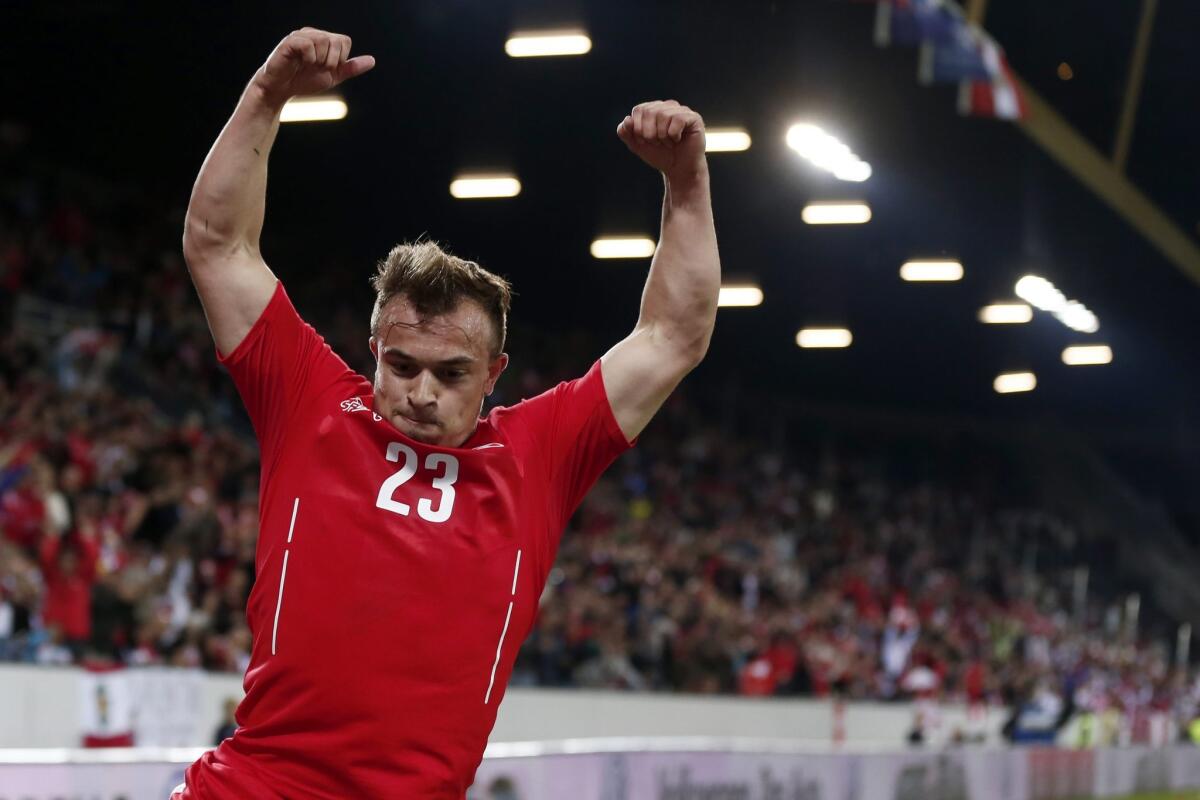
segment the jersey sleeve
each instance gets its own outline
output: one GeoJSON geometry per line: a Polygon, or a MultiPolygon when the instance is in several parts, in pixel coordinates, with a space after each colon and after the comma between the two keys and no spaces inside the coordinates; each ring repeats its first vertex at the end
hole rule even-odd
{"type": "Polygon", "coordinates": [[[548,500],[557,531],[561,532],[589,490],[600,476],[620,455],[636,445],[637,439],[627,441],[617,422],[605,389],[601,369],[601,363],[598,359],[583,377],[562,383],[542,394],[511,408],[532,445],[531,457],[539,463],[550,490],[548,500]]]}
{"type": "Polygon", "coordinates": [[[280,281],[266,307],[249,332],[231,353],[224,355],[217,351],[218,361],[229,371],[242,398],[259,442],[263,470],[268,471],[279,451],[284,435],[296,413],[323,391],[341,379],[355,375],[340,357],[336,355],[314,328],[300,318],[280,281]]]}

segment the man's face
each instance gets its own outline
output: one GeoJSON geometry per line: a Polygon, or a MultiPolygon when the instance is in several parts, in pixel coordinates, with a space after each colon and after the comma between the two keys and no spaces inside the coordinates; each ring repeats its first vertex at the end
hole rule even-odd
{"type": "Polygon", "coordinates": [[[371,337],[370,346],[377,363],[374,385],[375,411],[412,439],[429,444],[447,447],[460,447],[473,433],[486,395],[490,394],[508,362],[507,354],[491,357],[495,333],[486,312],[476,301],[463,299],[451,312],[436,317],[422,317],[403,294],[391,299],[381,310],[377,334],[371,337]]]}

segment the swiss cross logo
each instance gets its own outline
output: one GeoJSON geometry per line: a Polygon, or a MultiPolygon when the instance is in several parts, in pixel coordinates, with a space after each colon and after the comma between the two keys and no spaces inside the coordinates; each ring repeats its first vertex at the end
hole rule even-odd
{"type": "Polygon", "coordinates": [[[361,411],[366,412],[370,411],[375,422],[379,422],[383,419],[379,414],[374,412],[363,403],[359,397],[355,397],[341,402],[340,406],[343,411],[350,413],[361,411]]]}

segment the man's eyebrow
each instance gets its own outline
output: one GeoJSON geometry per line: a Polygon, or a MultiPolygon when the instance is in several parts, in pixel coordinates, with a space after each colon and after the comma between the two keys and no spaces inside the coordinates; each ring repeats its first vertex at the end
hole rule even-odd
{"type": "MultiPolygon", "coordinates": [[[[391,346],[384,347],[384,355],[392,358],[420,363],[419,360],[399,349],[391,346]]],[[[474,363],[475,359],[469,356],[464,355],[447,359],[437,362],[439,366],[453,366],[470,365],[474,363]]]]}

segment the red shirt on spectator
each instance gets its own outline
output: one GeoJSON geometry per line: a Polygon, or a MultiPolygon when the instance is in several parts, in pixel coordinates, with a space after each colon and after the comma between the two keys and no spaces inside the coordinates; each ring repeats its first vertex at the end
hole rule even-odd
{"type": "Polygon", "coordinates": [[[787,684],[793,679],[799,659],[799,651],[795,643],[783,637],[778,637],[766,651],[765,658],[769,660],[772,666],[773,678],[777,684],[787,684]]]}
{"type": "Polygon", "coordinates": [[[986,689],[986,667],[981,660],[976,659],[970,663],[964,675],[964,688],[969,702],[976,703],[983,701],[986,689]]]}
{"type": "Polygon", "coordinates": [[[87,640],[91,633],[91,590],[95,575],[95,567],[98,549],[94,540],[82,537],[77,538],[79,555],[76,568],[70,572],[64,572],[60,566],[61,536],[45,536],[41,546],[41,565],[46,579],[47,589],[43,613],[43,619],[46,625],[58,625],[68,640],[87,640]]]}
{"type": "Polygon", "coordinates": [[[69,456],[72,463],[79,467],[83,475],[83,482],[90,485],[95,478],[96,468],[92,443],[83,432],[78,430],[70,433],[66,438],[66,443],[69,456]]]}
{"type": "Polygon", "coordinates": [[[746,696],[768,696],[774,694],[776,687],[776,679],[771,661],[766,656],[761,656],[745,664],[739,677],[739,693],[746,696]]]}
{"type": "Polygon", "coordinates": [[[8,539],[27,549],[33,549],[41,532],[45,515],[45,507],[41,498],[31,485],[27,482],[4,493],[0,498],[0,529],[8,539]]]}

